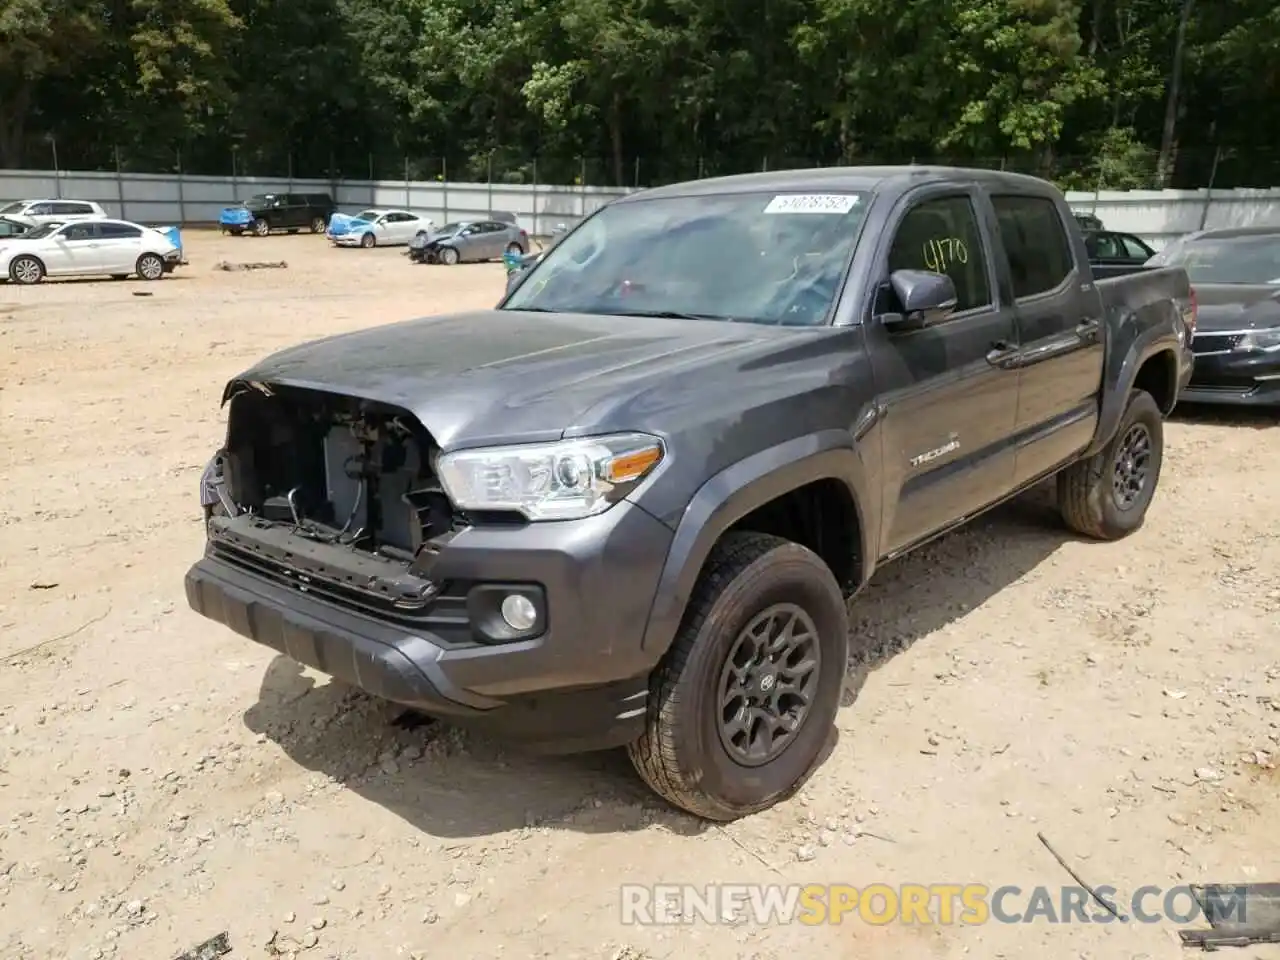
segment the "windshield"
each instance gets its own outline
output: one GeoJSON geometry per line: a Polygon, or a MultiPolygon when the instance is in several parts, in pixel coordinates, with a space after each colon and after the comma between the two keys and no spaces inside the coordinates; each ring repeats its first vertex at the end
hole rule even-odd
{"type": "Polygon", "coordinates": [[[359,213],[355,218],[361,220],[372,221],[376,220],[380,215],[379,211],[375,210],[366,210],[359,213]]]}
{"type": "Polygon", "coordinates": [[[458,223],[449,223],[435,232],[440,235],[455,233],[464,227],[466,224],[458,223]]]}
{"type": "Polygon", "coordinates": [[[1153,265],[1182,266],[1192,283],[1247,284],[1280,284],[1280,235],[1177,241],[1148,261],[1153,265]]]}
{"type": "Polygon", "coordinates": [[[8,204],[3,207],[0,207],[0,215],[7,214],[13,214],[20,213],[26,205],[26,201],[17,201],[8,204]]]}
{"type": "Polygon", "coordinates": [[[830,195],[755,193],[663,198],[609,204],[553,245],[502,307],[511,310],[535,310],[628,316],[665,315],[791,325],[824,324],[852,251],[867,207],[867,194],[848,192],[830,195]]]}
{"type": "Polygon", "coordinates": [[[40,239],[51,235],[62,227],[63,223],[47,223],[36,227],[14,239],[40,239]]]}
{"type": "Polygon", "coordinates": [[[244,204],[248,206],[268,206],[272,204],[276,201],[276,196],[271,194],[252,195],[244,204]]]}

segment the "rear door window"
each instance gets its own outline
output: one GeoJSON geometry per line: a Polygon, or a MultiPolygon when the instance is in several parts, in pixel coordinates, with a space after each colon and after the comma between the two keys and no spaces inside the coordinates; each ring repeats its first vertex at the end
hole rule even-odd
{"type": "Polygon", "coordinates": [[[105,239],[135,239],[143,236],[140,228],[121,223],[103,223],[99,225],[100,235],[105,239]]]}
{"type": "MultiPolygon", "coordinates": [[[[1064,283],[1074,270],[1074,258],[1058,206],[1053,200],[1044,197],[1004,195],[991,197],[997,218],[1001,240],[1008,258],[1016,300],[1032,297],[1053,291],[1064,283]]],[[[1104,244],[1099,243],[1099,258],[1106,257],[1104,244]]],[[[1100,240],[1110,235],[1102,234],[1100,240]]]]}

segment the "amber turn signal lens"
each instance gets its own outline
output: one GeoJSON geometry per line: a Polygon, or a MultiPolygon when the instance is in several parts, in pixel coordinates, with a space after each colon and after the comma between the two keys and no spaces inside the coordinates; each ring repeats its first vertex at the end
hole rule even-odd
{"type": "Polygon", "coordinates": [[[661,446],[655,445],[614,457],[605,464],[604,477],[609,483],[618,484],[631,482],[642,477],[648,472],[662,459],[663,453],[661,446]]]}

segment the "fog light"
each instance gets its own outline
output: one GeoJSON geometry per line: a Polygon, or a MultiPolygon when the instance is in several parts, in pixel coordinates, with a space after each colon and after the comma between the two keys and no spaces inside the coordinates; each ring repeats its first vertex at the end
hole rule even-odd
{"type": "Polygon", "coordinates": [[[530,629],[537,623],[537,611],[535,605],[527,597],[516,594],[511,594],[504,598],[501,604],[501,613],[504,620],[512,629],[522,632],[530,629]]]}

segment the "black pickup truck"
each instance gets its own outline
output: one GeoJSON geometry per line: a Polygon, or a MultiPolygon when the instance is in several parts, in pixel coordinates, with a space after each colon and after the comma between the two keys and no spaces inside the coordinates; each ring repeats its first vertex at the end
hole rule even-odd
{"type": "Polygon", "coordinates": [[[722,822],[764,809],[793,793],[817,764],[840,704],[849,656],[869,640],[850,633],[846,602],[881,565],[1054,475],[1065,525],[1088,538],[1117,539],[1139,529],[1161,473],[1163,420],[1189,376],[1194,307],[1185,271],[1168,267],[1095,282],[1075,220],[1056,188],[1030,177],[957,169],[912,167],[809,170],[704,180],[631,194],[586,218],[520,278],[495,309],[387,325],[296,346],[269,357],[227,384],[228,435],[202,479],[207,548],[185,577],[190,607],[262,644],[385,699],[551,752],[626,747],[641,777],[672,804],[722,822]]]}

